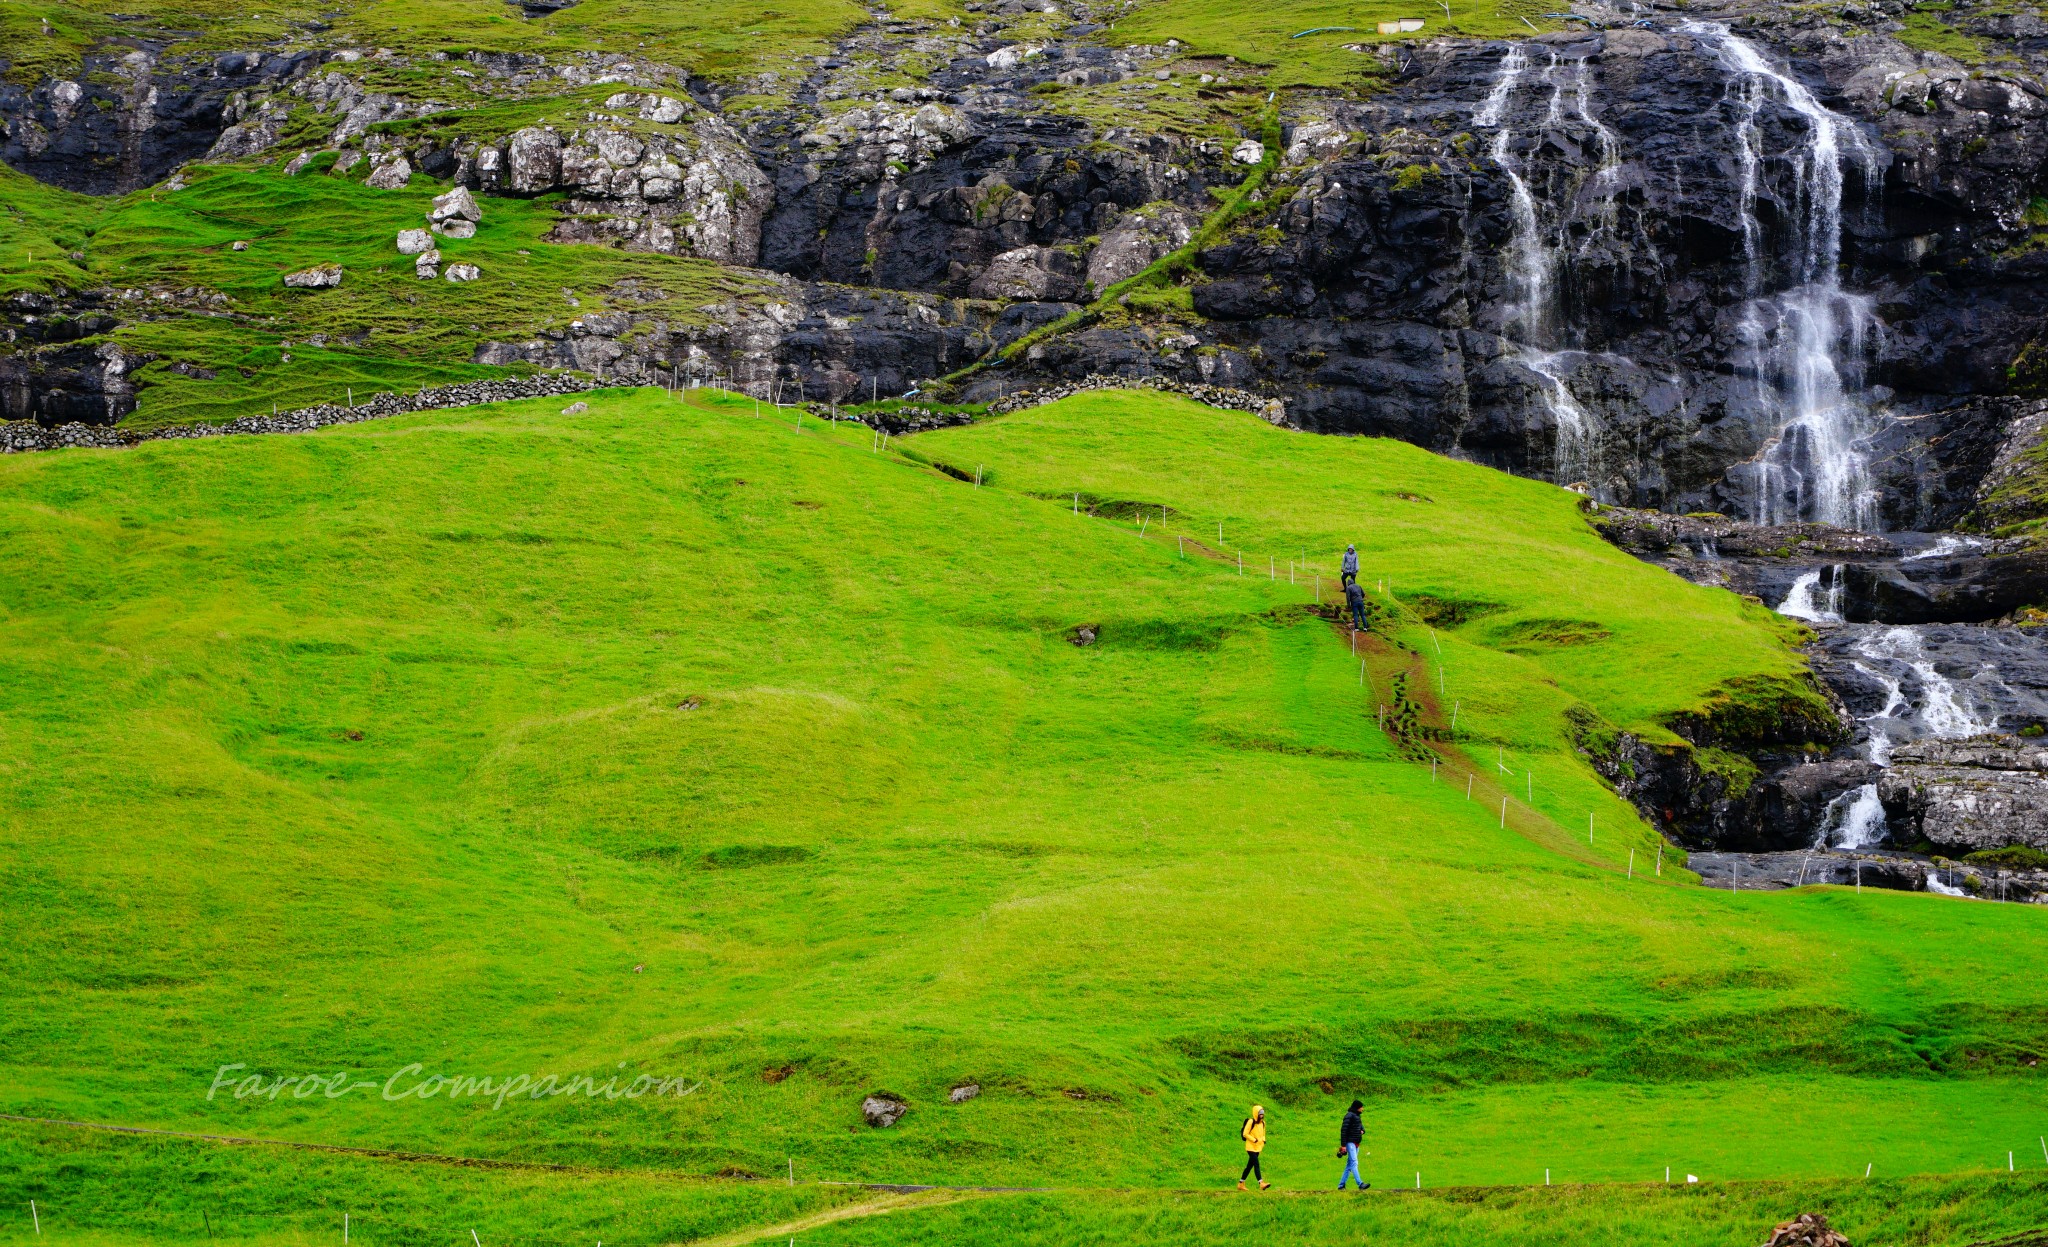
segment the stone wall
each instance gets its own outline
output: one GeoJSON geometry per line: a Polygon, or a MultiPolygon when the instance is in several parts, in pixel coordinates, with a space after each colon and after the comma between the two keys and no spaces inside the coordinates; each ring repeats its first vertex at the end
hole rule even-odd
{"type": "Polygon", "coordinates": [[[219,424],[176,425],[145,431],[76,423],[46,427],[27,421],[0,423],[0,454],[78,447],[111,448],[155,440],[258,434],[296,433],[406,413],[579,393],[604,387],[604,383],[573,374],[541,374],[536,376],[475,381],[421,390],[411,394],[381,393],[353,406],[322,404],[269,416],[245,417],[219,424]]]}

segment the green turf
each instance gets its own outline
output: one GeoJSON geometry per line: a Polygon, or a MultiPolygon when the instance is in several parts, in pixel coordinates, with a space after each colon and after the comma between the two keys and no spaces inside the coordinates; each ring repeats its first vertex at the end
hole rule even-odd
{"type": "Polygon", "coordinates": [[[1189,54],[1234,57],[1262,70],[1268,87],[1304,86],[1371,90],[1388,71],[1373,52],[1388,43],[1456,35],[1472,37],[1528,37],[1557,25],[1540,17],[1547,6],[1516,0],[1451,0],[1448,18],[1441,4],[1408,0],[1369,0],[1363,3],[1338,3],[1331,0],[1284,0],[1251,6],[1237,0],[1151,0],[1115,23],[1109,34],[1114,42],[1163,43],[1170,38],[1180,40],[1189,54]],[[1377,23],[1405,18],[1425,20],[1424,29],[1408,35],[1380,35],[1377,23]],[[1365,45],[1367,52],[1353,51],[1347,45],[1365,45]]]}
{"type": "MultiPolygon", "coordinates": [[[[719,79],[789,66],[796,58],[826,51],[831,39],[870,19],[866,8],[849,0],[792,0],[772,9],[720,0],[590,0],[531,21],[504,0],[322,0],[271,0],[259,6],[199,0],[0,0],[0,28],[9,77],[28,85],[42,76],[75,75],[84,53],[106,38],[171,37],[183,52],[243,51],[253,46],[383,46],[415,54],[480,50],[562,54],[592,51],[641,56],[719,79]],[[53,33],[41,33],[46,19],[53,33]]],[[[917,0],[919,13],[942,20],[958,10],[946,0],[917,0]]],[[[417,85],[459,89],[460,82],[422,65],[417,85]]]]}
{"type": "MultiPolygon", "coordinates": [[[[408,416],[309,434],[0,460],[0,818],[0,1111],[641,1170],[851,1179],[1103,1188],[1212,1187],[1233,1173],[1244,1106],[1269,1105],[1279,1185],[1324,1186],[1342,1104],[1365,1097],[1376,1181],[1436,1186],[1653,1181],[1667,1165],[1717,1181],[1973,1173],[2017,1158],[2038,1179],[2041,915],[2030,908],[1834,889],[1730,895],[1654,874],[1655,838],[1566,745],[1572,708],[1655,739],[1735,679],[1795,680],[1785,625],[1728,594],[1689,586],[1600,542],[1569,493],[1386,441],[1317,438],[1162,396],[1104,393],[891,444],[739,400],[602,392],[575,418],[550,401],[408,416]],[[385,1078],[416,1061],[425,1074],[685,1077],[687,1097],[384,1100],[385,1078]],[[1430,682],[1441,678],[1484,801],[1411,760],[1374,723],[1397,668],[1430,682]],[[1370,647],[1366,687],[1344,636],[1308,610],[1353,536],[1395,643],[1370,647]],[[893,1130],[861,1125],[861,1096],[886,1088],[913,1106],[893,1130]],[[374,1085],[333,1099],[278,1080],[341,1071],[374,1085]],[[226,1064],[263,1094],[206,1093],[226,1064]]],[[[1157,1216],[1236,1225],[1202,1206],[1110,1202],[1073,1220],[1113,1238],[1157,1216]]]]}
{"type": "Polygon", "coordinates": [[[797,1181],[686,1178],[654,1171],[610,1173],[497,1170],[0,1124],[0,1184],[11,1202],[0,1213],[0,1243],[38,1241],[27,1204],[33,1199],[46,1242],[118,1244],[209,1240],[257,1244],[329,1243],[340,1239],[346,1215],[349,1243],[375,1247],[467,1241],[471,1231],[485,1244],[603,1242],[622,1247],[659,1243],[983,1243],[1232,1243],[1251,1238],[1292,1242],[1544,1245],[1616,1240],[1680,1247],[1753,1247],[1773,1224],[1802,1212],[1820,1212],[1858,1244],[1966,1244],[2001,1238],[2048,1224],[2048,1181],[2040,1174],[1983,1173],[1935,1178],[1686,1184],[1680,1171],[1671,1183],[1579,1184],[1447,1188],[1382,1181],[1370,1196],[1321,1191],[1237,1195],[1226,1178],[1205,1191],[891,1192],[797,1181]]]}
{"type": "Polygon", "coordinates": [[[412,259],[394,248],[399,230],[424,227],[430,200],[447,187],[420,176],[405,190],[375,190],[350,177],[333,177],[319,161],[289,178],[275,162],[256,167],[187,167],[183,189],[154,188],[106,202],[64,192],[0,170],[0,190],[25,229],[0,245],[0,261],[14,287],[42,290],[93,284],[140,294],[116,309],[123,322],[110,339],[155,358],[136,372],[141,404],[129,427],[213,421],[503,373],[471,362],[480,340],[522,341],[606,309],[624,283],[633,311],[683,325],[702,321],[706,304],[751,294],[753,280],[705,261],[543,241],[556,220],[553,200],[489,199],[475,238],[435,240],[445,265],[476,263],[483,276],[471,284],[416,278],[412,259]],[[287,289],[284,274],[331,260],[345,268],[341,286],[319,292],[287,289]]]}

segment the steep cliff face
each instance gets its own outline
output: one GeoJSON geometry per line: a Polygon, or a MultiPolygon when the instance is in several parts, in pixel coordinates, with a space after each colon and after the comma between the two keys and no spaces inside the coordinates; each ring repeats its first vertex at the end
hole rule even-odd
{"type": "MultiPolygon", "coordinates": [[[[1280,100],[1285,158],[1257,209],[1203,248],[1174,294],[1055,338],[955,388],[967,400],[1057,377],[1158,375],[1286,393],[1292,419],[1315,431],[1387,435],[1586,489],[1606,501],[1778,523],[1809,520],[1861,528],[1944,528],[1965,515],[2031,385],[2044,300],[2048,98],[2032,65],[2031,19],[1973,19],[2005,58],[1985,69],[1901,43],[1900,6],[1830,12],[1662,10],[1514,42],[1445,39],[1389,46],[1380,88],[1363,97],[1295,90],[1280,100]]],[[[843,302],[824,287],[861,287],[901,309],[885,333],[671,340],[642,326],[621,335],[620,376],[692,366],[729,376],[762,373],[837,397],[924,382],[1073,309],[1189,238],[1259,155],[1248,121],[1265,99],[1249,67],[1170,45],[1120,47],[1081,11],[1052,13],[1024,40],[1013,25],[880,21],[788,72],[719,83],[640,58],[310,48],[180,59],[175,48],[108,49],[83,78],[0,90],[10,163],[61,184],[103,191],[145,185],[190,158],[275,159],[328,148],[378,186],[421,172],[499,195],[565,194],[558,237],[756,265],[809,284],[803,304],[843,302]],[[536,104],[493,129],[459,94],[536,104]],[[902,325],[922,321],[929,341],[906,350],[902,325]]]]}

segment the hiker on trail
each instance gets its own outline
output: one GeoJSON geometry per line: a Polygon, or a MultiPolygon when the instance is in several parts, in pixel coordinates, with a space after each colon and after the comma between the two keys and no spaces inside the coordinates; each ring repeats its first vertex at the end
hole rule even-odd
{"type": "Polygon", "coordinates": [[[1354,628],[1360,631],[1368,631],[1368,625],[1364,615],[1365,597],[1363,589],[1353,580],[1345,588],[1346,598],[1350,610],[1354,628]]]}
{"type": "Polygon", "coordinates": [[[1259,1160],[1266,1141],[1265,1115],[1262,1107],[1256,1104],[1251,1107],[1250,1114],[1241,1128],[1241,1135],[1246,1149],[1247,1159],[1238,1183],[1238,1190],[1246,1190],[1245,1181],[1246,1176],[1256,1176],[1261,1190],[1269,1189],[1270,1183],[1264,1179],[1259,1160]]]}
{"type": "Polygon", "coordinates": [[[1347,1180],[1355,1182],[1357,1191],[1369,1190],[1370,1184],[1362,1179],[1358,1167],[1359,1149],[1363,1142],[1362,1101],[1354,1099],[1340,1126],[1340,1141],[1337,1154],[1346,1158],[1345,1168],[1340,1177],[1337,1189],[1342,1192],[1347,1180]]]}
{"type": "Polygon", "coordinates": [[[1342,560],[1341,571],[1341,582],[1348,586],[1356,583],[1359,571],[1359,562],[1354,544],[1347,544],[1347,548],[1342,560]]]}

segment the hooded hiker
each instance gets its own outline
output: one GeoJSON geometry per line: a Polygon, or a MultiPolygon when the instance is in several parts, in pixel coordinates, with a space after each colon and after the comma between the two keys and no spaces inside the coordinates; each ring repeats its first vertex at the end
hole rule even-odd
{"type": "Polygon", "coordinates": [[[1341,571],[1341,580],[1346,586],[1357,583],[1359,569],[1359,561],[1354,544],[1347,544],[1347,548],[1342,560],[1341,571]]]}
{"type": "Polygon", "coordinates": [[[1256,1104],[1251,1107],[1250,1114],[1241,1128],[1241,1134],[1246,1150],[1247,1158],[1238,1183],[1238,1190],[1245,1190],[1245,1177],[1256,1176],[1261,1190],[1269,1189],[1270,1184],[1264,1179],[1259,1160],[1266,1141],[1266,1130],[1264,1109],[1256,1104]]]}
{"type": "Polygon", "coordinates": [[[1365,594],[1355,580],[1345,586],[1346,599],[1350,610],[1354,628],[1361,631],[1369,630],[1365,616],[1365,594]]]}
{"type": "Polygon", "coordinates": [[[1340,1128],[1340,1141],[1337,1154],[1347,1159],[1338,1184],[1338,1190],[1343,1190],[1347,1180],[1354,1182],[1359,1192],[1369,1189],[1370,1184],[1363,1181],[1358,1168],[1359,1149],[1363,1141],[1362,1102],[1355,1099],[1343,1118],[1340,1128]]]}

